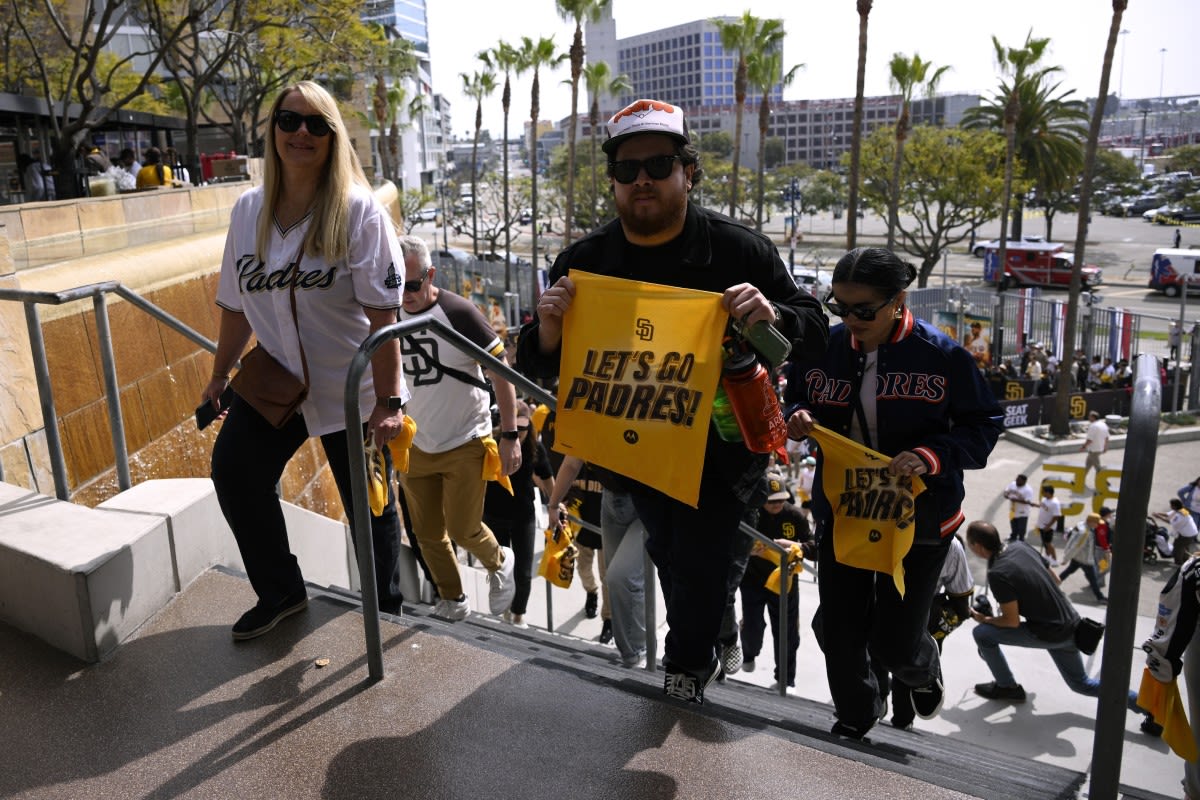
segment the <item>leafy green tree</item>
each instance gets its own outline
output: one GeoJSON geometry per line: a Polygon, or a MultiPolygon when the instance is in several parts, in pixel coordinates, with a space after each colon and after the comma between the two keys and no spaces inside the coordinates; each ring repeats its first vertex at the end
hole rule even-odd
{"type": "Polygon", "coordinates": [[[718,159],[730,159],[733,149],[733,140],[731,135],[724,131],[714,131],[706,134],[697,134],[697,140],[696,144],[703,157],[718,159]]]}
{"type": "Polygon", "coordinates": [[[565,198],[563,244],[568,246],[571,241],[575,183],[576,142],[578,126],[578,104],[579,86],[584,67],[584,48],[582,24],[586,21],[597,21],[610,4],[610,0],[555,0],[556,9],[563,20],[574,22],[575,26],[573,39],[569,51],[571,96],[570,126],[568,130],[568,151],[569,165],[565,198]]]}
{"type": "Polygon", "coordinates": [[[782,70],[782,51],[777,48],[768,50],[752,52],[747,59],[747,74],[750,85],[761,95],[758,117],[757,190],[756,230],[762,231],[763,220],[767,135],[770,119],[770,92],[775,85],[788,86],[794,81],[796,73],[805,66],[799,64],[792,67],[780,77],[782,70]]]}
{"type": "MultiPolygon", "coordinates": [[[[1004,185],[1001,209],[1001,224],[998,259],[1000,264],[1007,263],[1008,217],[1013,193],[1014,167],[1018,157],[1018,126],[1021,110],[1021,96],[1028,83],[1039,84],[1045,76],[1057,71],[1058,67],[1035,68],[1043,56],[1050,42],[1049,38],[1034,38],[1030,30],[1023,46],[1018,48],[1004,47],[994,35],[992,39],[997,62],[1003,74],[1012,78],[1010,82],[1002,81],[996,96],[985,103],[986,108],[999,114],[1006,139],[1007,150],[1004,165],[1004,185]]],[[[964,126],[991,125],[993,121],[977,106],[964,114],[964,126]]]]}
{"type": "MultiPolygon", "coordinates": [[[[536,41],[528,37],[522,37],[522,45],[520,49],[520,67],[517,71],[532,70],[533,76],[531,91],[531,125],[530,154],[532,229],[532,248],[535,264],[539,259],[538,238],[539,215],[538,200],[538,183],[539,163],[537,150],[538,142],[538,125],[540,110],[540,75],[542,68],[553,68],[569,56],[556,52],[553,38],[541,37],[536,41]]],[[[511,290],[511,259],[506,261],[506,292],[511,290]]]]}
{"type": "MultiPolygon", "coordinates": [[[[918,286],[923,287],[945,250],[969,237],[979,226],[996,215],[1003,195],[1002,165],[1006,148],[1003,136],[992,131],[917,126],[909,132],[900,174],[897,230],[900,249],[919,259],[918,286]]],[[[864,141],[861,156],[862,198],[866,206],[879,215],[886,214],[891,202],[896,143],[895,130],[890,126],[877,129],[864,141]]]]}
{"type": "Polygon", "coordinates": [[[900,110],[895,128],[896,142],[891,185],[893,200],[889,205],[887,247],[890,251],[894,246],[899,189],[898,183],[905,142],[909,131],[911,102],[916,91],[921,87],[930,98],[934,95],[939,81],[949,67],[943,66],[930,73],[933,63],[924,60],[916,53],[910,57],[895,52],[889,65],[889,84],[900,93],[900,110]]]}
{"type": "Polygon", "coordinates": [[[769,169],[773,169],[780,166],[784,163],[786,156],[786,145],[785,140],[781,137],[771,137],[766,140],[763,155],[765,165],[769,169]]]}
{"type": "MultiPolygon", "coordinates": [[[[1082,267],[1086,262],[1086,247],[1092,176],[1095,170],[1096,156],[1104,112],[1102,104],[1097,103],[1093,111],[1086,139],[1080,205],[1077,223],[1074,263],[1070,282],[1067,314],[1064,327],[1063,352],[1060,356],[1064,359],[1075,351],[1075,332],[1078,321],[1078,306],[1082,283],[1082,267]]],[[[1112,0],[1112,14],[1103,59],[1098,97],[1108,97],[1113,57],[1128,0],[1112,0]]],[[[1053,435],[1067,437],[1070,431],[1070,381],[1059,380],[1050,427],[1053,435]]],[[[1119,771],[1104,767],[1099,781],[1101,785],[1107,783],[1115,794],[1119,771]]]]}
{"type": "Polygon", "coordinates": [[[601,123],[600,116],[600,103],[602,96],[617,97],[623,92],[632,90],[632,86],[625,74],[614,76],[608,64],[603,61],[596,61],[585,65],[583,69],[583,79],[588,92],[592,99],[589,110],[590,148],[589,166],[591,191],[586,227],[591,228],[596,227],[602,220],[607,219],[609,215],[602,215],[600,209],[599,176],[601,169],[605,167],[605,160],[598,154],[597,147],[598,132],[601,123]]]}
{"type": "Polygon", "coordinates": [[[856,245],[857,227],[858,195],[860,183],[860,154],[862,138],[865,75],[868,46],[868,25],[869,15],[872,9],[872,0],[856,0],[856,9],[859,16],[859,29],[855,100],[853,116],[853,127],[849,165],[849,193],[847,205],[847,249],[854,249],[856,245]]]}
{"type": "MultiPolygon", "coordinates": [[[[740,175],[740,163],[743,122],[748,83],[748,65],[747,58],[750,53],[761,53],[781,47],[784,36],[783,22],[777,19],[763,19],[753,16],[747,9],[740,18],[733,22],[716,19],[711,20],[718,30],[724,52],[737,52],[737,66],[735,76],[735,129],[733,145],[732,174],[740,175]]],[[[738,180],[730,185],[729,202],[729,215],[736,218],[738,201],[738,180]]]]}
{"type": "Polygon", "coordinates": [[[496,87],[496,76],[489,68],[469,74],[460,73],[464,93],[476,101],[475,125],[472,146],[471,177],[472,219],[472,239],[476,247],[475,254],[478,258],[478,195],[477,188],[478,166],[478,149],[482,125],[482,100],[493,93],[496,87]]]}
{"type": "MultiPolygon", "coordinates": [[[[1116,151],[1105,149],[1098,149],[1096,155],[1096,162],[1093,173],[1092,187],[1103,186],[1108,186],[1132,183],[1140,179],[1140,171],[1136,162],[1116,151]]],[[[1196,146],[1198,165],[1200,167],[1200,146],[1196,146]]]]}
{"type": "MultiPolygon", "coordinates": [[[[34,84],[50,110],[51,159],[56,172],[55,188],[58,199],[78,197],[81,188],[77,178],[76,151],[87,135],[117,111],[130,105],[148,87],[166,54],[160,49],[150,48],[114,58],[113,40],[124,26],[138,24],[136,3],[85,3],[81,13],[70,13],[56,0],[9,0],[17,29],[27,49],[27,69],[32,73],[34,84]],[[130,73],[136,76],[119,95],[113,91],[116,83],[130,73]]],[[[175,28],[165,33],[161,44],[171,46],[196,19],[200,11],[190,11],[179,18],[175,28]]]]}
{"type": "Polygon", "coordinates": [[[1189,171],[1195,176],[1200,176],[1200,144],[1190,144],[1171,149],[1165,152],[1166,161],[1164,166],[1168,172],[1189,171]]]}

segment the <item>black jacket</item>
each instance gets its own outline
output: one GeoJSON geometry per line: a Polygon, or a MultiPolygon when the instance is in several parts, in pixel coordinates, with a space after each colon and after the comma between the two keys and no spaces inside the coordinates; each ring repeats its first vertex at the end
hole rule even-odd
{"type": "MultiPolygon", "coordinates": [[[[673,242],[658,248],[642,248],[628,243],[619,220],[611,221],[563,251],[555,261],[549,277],[551,284],[575,268],[607,276],[720,293],[737,283],[750,282],[778,307],[779,317],[776,326],[792,343],[792,358],[812,358],[823,352],[828,342],[828,322],[815,298],[796,286],[770,239],[720,214],[689,202],[683,233],[673,242]],[[654,261],[653,272],[645,268],[647,261],[654,261]]],[[[724,443],[710,426],[702,482],[719,480],[744,502],[758,504],[763,498],[760,485],[768,456],[749,452],[742,443],[724,443]]],[[[558,375],[561,352],[539,353],[536,318],[521,329],[516,360],[520,371],[540,378],[558,375]]]]}

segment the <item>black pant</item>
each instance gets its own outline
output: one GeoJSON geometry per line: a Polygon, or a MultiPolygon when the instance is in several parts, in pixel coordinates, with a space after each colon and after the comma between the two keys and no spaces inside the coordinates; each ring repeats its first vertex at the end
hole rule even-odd
{"type": "MultiPolygon", "coordinates": [[[[741,586],[742,623],[741,638],[744,659],[751,660],[757,658],[762,649],[766,625],[763,614],[764,606],[770,621],[772,634],[771,649],[776,661],[775,678],[780,681],[777,645],[780,635],[779,596],[756,580],[747,580],[741,586]]],[[[798,589],[793,576],[793,586],[787,597],[787,639],[786,680],[787,686],[795,686],[796,658],[799,646],[799,610],[798,589]]]]}
{"type": "Polygon", "coordinates": [[[1015,516],[1010,519],[1010,534],[1009,541],[1015,541],[1017,540],[1024,541],[1027,529],[1028,516],[1015,516]]]}
{"type": "MultiPolygon", "coordinates": [[[[727,581],[727,600],[718,637],[718,643],[722,648],[737,644],[739,636],[739,632],[736,609],[737,594],[747,567],[754,542],[752,538],[739,531],[735,537],[733,545],[734,550],[727,581]]],[[[752,526],[757,523],[758,509],[748,509],[743,516],[743,521],[752,526]]]]}
{"type": "Polygon", "coordinates": [[[669,629],[664,641],[664,661],[673,668],[706,676],[714,661],[723,616],[728,600],[728,581],[737,539],[744,536],[736,529],[746,507],[728,488],[717,481],[702,481],[698,508],[694,508],[647,487],[638,486],[631,492],[638,515],[648,533],[646,548],[656,566],[666,606],[666,617],[669,629]]]}
{"type": "MultiPolygon", "coordinates": [[[[235,398],[215,443],[212,458],[212,477],[222,512],[237,541],[247,575],[261,603],[275,606],[304,586],[298,562],[290,549],[283,513],[276,487],[289,460],[309,437],[304,419],[298,413],[281,429],[276,429],[239,397],[235,398]]],[[[399,520],[389,483],[389,499],[382,515],[371,519],[376,581],[380,611],[399,613],[402,600],[399,578],[399,520]]],[[[345,430],[320,436],[324,450],[348,519],[353,520],[348,451],[345,430]]],[[[392,471],[389,453],[384,450],[388,475],[392,471]]]]}
{"type": "Polygon", "coordinates": [[[818,584],[821,605],[812,625],[825,656],[827,677],[839,721],[856,727],[869,728],[883,711],[883,696],[870,662],[872,655],[880,660],[882,667],[909,687],[920,687],[941,676],[938,647],[927,629],[930,608],[940,580],[940,573],[949,544],[948,535],[940,543],[927,545],[915,544],[903,560],[906,595],[901,599],[891,575],[847,566],[834,559],[833,534],[824,535],[820,540],[818,584]]]}
{"type": "Polygon", "coordinates": [[[525,615],[531,590],[532,570],[536,531],[536,519],[531,517],[526,520],[511,520],[487,514],[486,506],[482,521],[490,529],[500,545],[511,547],[515,558],[514,569],[515,592],[510,608],[513,614],[525,615]]]}

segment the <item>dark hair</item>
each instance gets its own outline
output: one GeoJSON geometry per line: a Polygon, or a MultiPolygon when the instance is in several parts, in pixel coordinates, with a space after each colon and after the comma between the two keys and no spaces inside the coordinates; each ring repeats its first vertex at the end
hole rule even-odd
{"type": "Polygon", "coordinates": [[[683,166],[694,165],[694,169],[691,179],[691,188],[694,189],[700,182],[703,175],[703,171],[700,162],[700,155],[697,147],[689,141],[689,143],[679,145],[677,151],[683,166]]]}
{"type": "Polygon", "coordinates": [[[1177,498],[1170,498],[1169,504],[1173,510],[1180,510],[1183,508],[1183,504],[1181,500],[1177,498]]]}
{"type": "Polygon", "coordinates": [[[1017,481],[1027,481],[1028,477],[1024,474],[1019,474],[1015,477],[1017,481]]]}
{"type": "Polygon", "coordinates": [[[978,545],[993,554],[998,553],[1002,548],[1001,540],[998,532],[994,525],[985,521],[973,521],[968,526],[966,532],[967,543],[978,545]]]}
{"type": "Polygon", "coordinates": [[[147,164],[155,167],[156,174],[159,185],[165,184],[165,176],[162,161],[161,151],[156,147],[150,147],[145,152],[144,157],[147,164]]]}
{"type": "Polygon", "coordinates": [[[119,159],[123,160],[127,158],[134,159],[135,157],[134,151],[130,148],[125,148],[121,150],[119,155],[119,159]]]}
{"type": "Polygon", "coordinates": [[[1044,484],[1040,487],[1040,491],[1043,493],[1049,492],[1050,494],[1054,494],[1055,490],[1053,485],[1048,484],[1044,484]]]}
{"type": "Polygon", "coordinates": [[[901,259],[888,249],[876,247],[865,247],[852,250],[845,254],[837,263],[833,271],[831,282],[835,284],[853,282],[879,289],[888,298],[895,297],[917,278],[916,268],[912,264],[901,259]]]}

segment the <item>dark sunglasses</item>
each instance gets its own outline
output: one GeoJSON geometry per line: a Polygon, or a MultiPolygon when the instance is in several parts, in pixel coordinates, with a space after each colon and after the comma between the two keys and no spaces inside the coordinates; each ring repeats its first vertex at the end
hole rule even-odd
{"type": "Polygon", "coordinates": [[[531,428],[529,424],[524,424],[526,425],[519,425],[517,426],[517,430],[523,432],[523,431],[527,431],[531,428]]]}
{"type": "Polygon", "coordinates": [[[831,292],[823,302],[824,307],[834,316],[842,318],[852,315],[863,321],[869,322],[874,320],[878,312],[896,299],[896,294],[873,308],[861,305],[847,306],[832,300],[833,295],[831,292]]]}
{"type": "Polygon", "coordinates": [[[293,133],[299,130],[301,123],[304,123],[309,134],[316,137],[323,137],[331,133],[331,127],[325,117],[319,114],[303,115],[296,112],[285,110],[279,110],[275,112],[274,120],[279,129],[287,133],[293,133]]]}
{"type": "Polygon", "coordinates": [[[681,158],[677,155],[661,155],[642,160],[609,161],[609,175],[622,184],[630,184],[636,181],[643,167],[650,179],[659,180],[666,179],[673,171],[674,162],[681,158]]]}
{"type": "Polygon", "coordinates": [[[425,280],[430,275],[430,270],[427,268],[420,278],[405,281],[403,284],[403,291],[409,293],[415,293],[420,290],[425,280]]]}

